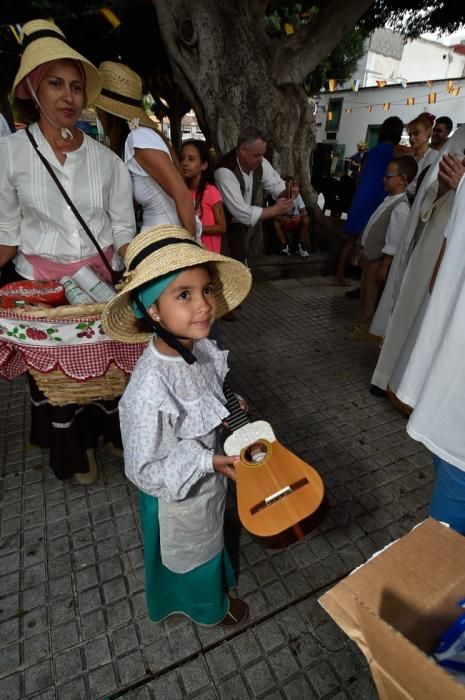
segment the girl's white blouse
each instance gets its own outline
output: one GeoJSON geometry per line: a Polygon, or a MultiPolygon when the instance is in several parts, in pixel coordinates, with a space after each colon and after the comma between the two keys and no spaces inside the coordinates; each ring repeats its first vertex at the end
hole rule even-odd
{"type": "Polygon", "coordinates": [[[183,573],[203,564],[223,549],[223,522],[226,479],[213,470],[212,455],[218,451],[218,429],[228,414],[223,389],[223,382],[227,372],[227,352],[219,350],[214,341],[202,340],[195,343],[193,352],[198,361],[189,366],[181,357],[167,356],[159,353],[151,341],[138,361],[119,406],[126,476],[141,490],[158,498],[161,555],[163,564],[177,573],[183,573]]]}
{"type": "MultiPolygon", "coordinates": [[[[0,140],[0,244],[20,247],[15,262],[17,272],[25,278],[33,279],[32,268],[22,254],[38,255],[61,263],[73,262],[96,254],[95,246],[82,228],[29,141],[23,129],[0,140]]],[[[113,245],[115,250],[131,240],[136,231],[130,176],[123,162],[109,149],[86,135],[80,148],[67,154],[65,163],[61,165],[37,124],[32,124],[30,130],[40,149],[51,165],[61,183],[103,249],[113,245]]]]}

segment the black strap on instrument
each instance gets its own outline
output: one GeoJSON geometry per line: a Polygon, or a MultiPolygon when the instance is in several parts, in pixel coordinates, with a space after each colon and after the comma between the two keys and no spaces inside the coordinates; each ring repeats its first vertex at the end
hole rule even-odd
{"type": "Polygon", "coordinates": [[[82,217],[54,172],[49,162],[40,151],[36,142],[28,127],[26,127],[25,131],[30,142],[60,191],[65,200],[71,209],[87,235],[91,240],[98,252],[104,264],[111,276],[113,283],[116,284],[121,278],[121,272],[113,269],[96,239],[89,227],[82,217]]]}

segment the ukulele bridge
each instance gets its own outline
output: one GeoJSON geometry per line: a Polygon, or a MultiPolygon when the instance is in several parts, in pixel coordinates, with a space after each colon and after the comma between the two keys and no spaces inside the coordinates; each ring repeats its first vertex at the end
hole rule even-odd
{"type": "Polygon", "coordinates": [[[303,478],[275,492],[251,508],[249,512],[253,515],[261,511],[289,495],[302,488],[308,483],[309,483],[307,478],[303,478]]]}

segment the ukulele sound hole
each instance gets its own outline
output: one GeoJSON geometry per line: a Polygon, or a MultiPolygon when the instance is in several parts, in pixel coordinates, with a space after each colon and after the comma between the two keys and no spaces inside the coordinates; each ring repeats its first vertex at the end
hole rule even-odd
{"type": "Polygon", "coordinates": [[[264,462],[267,458],[269,454],[269,445],[264,442],[260,441],[255,443],[254,443],[245,449],[243,454],[245,461],[249,464],[254,465],[258,465],[264,462]]]}

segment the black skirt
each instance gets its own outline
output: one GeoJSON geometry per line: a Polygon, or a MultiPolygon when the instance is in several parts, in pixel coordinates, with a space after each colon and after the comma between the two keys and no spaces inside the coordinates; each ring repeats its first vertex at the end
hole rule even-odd
{"type": "Polygon", "coordinates": [[[76,473],[84,473],[90,471],[86,452],[90,448],[94,448],[103,443],[110,443],[117,448],[122,447],[118,410],[118,399],[107,401],[97,401],[87,405],[69,404],[62,406],[53,406],[40,389],[32,376],[28,373],[31,401],[31,422],[30,443],[50,451],[50,466],[57,479],[64,480],[70,478],[76,473]]]}

